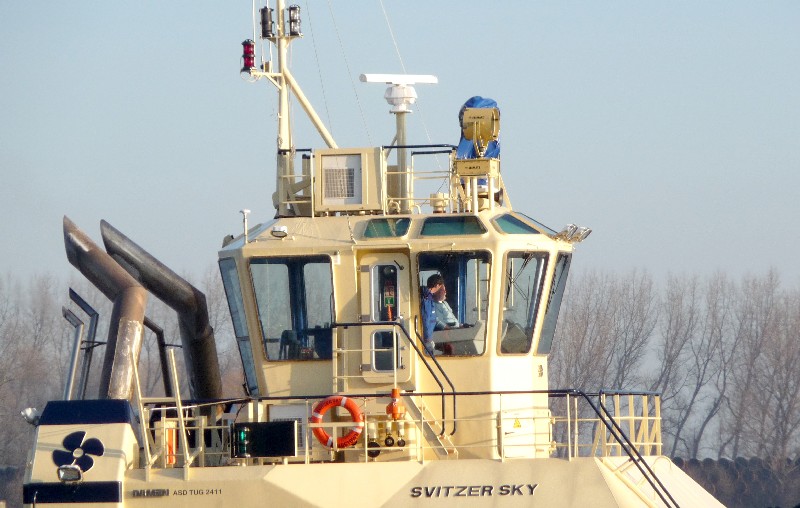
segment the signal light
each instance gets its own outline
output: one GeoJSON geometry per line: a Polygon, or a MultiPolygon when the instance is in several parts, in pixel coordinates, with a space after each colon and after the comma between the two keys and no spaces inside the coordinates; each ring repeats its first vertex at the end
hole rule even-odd
{"type": "Polygon", "coordinates": [[[264,7],[260,9],[261,23],[261,35],[262,39],[274,38],[275,34],[273,16],[273,9],[268,7],[264,7]]]}
{"type": "Polygon", "coordinates": [[[251,458],[250,439],[251,429],[247,426],[237,426],[234,430],[234,458],[251,458]]]}
{"type": "Polygon", "coordinates": [[[292,5],[288,8],[289,20],[289,36],[302,36],[300,25],[300,6],[296,5],[292,5]]]}
{"type": "Polygon", "coordinates": [[[245,73],[245,72],[249,73],[251,69],[255,68],[255,44],[253,40],[248,39],[242,42],[243,49],[243,53],[242,57],[243,61],[243,66],[240,72],[245,73]]]}

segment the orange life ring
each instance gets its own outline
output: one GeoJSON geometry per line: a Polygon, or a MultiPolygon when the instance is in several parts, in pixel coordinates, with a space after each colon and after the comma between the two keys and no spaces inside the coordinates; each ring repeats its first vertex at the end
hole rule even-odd
{"type": "MultiPolygon", "coordinates": [[[[310,420],[311,423],[321,423],[323,415],[331,408],[337,406],[343,407],[349,411],[352,421],[356,424],[347,435],[338,438],[336,442],[337,448],[345,448],[354,445],[358,440],[363,430],[363,416],[354,399],[341,396],[330,396],[318,403],[313,409],[312,416],[310,420]]],[[[313,433],[320,443],[329,448],[333,446],[333,438],[321,427],[313,428],[313,433]]]]}

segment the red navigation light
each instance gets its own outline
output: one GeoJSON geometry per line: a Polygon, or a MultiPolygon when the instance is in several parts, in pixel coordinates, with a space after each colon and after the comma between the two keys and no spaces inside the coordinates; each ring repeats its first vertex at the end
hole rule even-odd
{"type": "Polygon", "coordinates": [[[243,66],[241,70],[242,73],[246,72],[250,73],[251,69],[255,68],[255,44],[253,40],[248,39],[242,42],[243,49],[243,53],[242,57],[243,61],[243,66]]]}

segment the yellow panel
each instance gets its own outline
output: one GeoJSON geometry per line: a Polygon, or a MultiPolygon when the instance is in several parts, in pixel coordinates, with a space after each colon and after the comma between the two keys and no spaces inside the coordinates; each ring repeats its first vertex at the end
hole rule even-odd
{"type": "Polygon", "coordinates": [[[482,176],[497,177],[499,174],[499,160],[495,159],[465,159],[455,161],[455,168],[457,176],[464,177],[482,176]]]}

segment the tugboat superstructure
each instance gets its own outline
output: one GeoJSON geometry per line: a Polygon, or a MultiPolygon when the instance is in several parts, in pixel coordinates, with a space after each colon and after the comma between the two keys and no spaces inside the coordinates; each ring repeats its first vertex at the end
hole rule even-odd
{"type": "Polygon", "coordinates": [[[24,487],[25,504],[136,506],[403,506],[464,501],[479,505],[556,506],[712,506],[720,504],[662,455],[658,394],[549,389],[547,364],[575,245],[592,231],[571,224],[556,232],[514,209],[502,177],[499,140],[500,112],[493,100],[472,96],[458,114],[462,137],[456,144],[413,145],[406,140],[406,117],[417,97],[415,85],[436,83],[430,75],[365,74],[360,81],[384,84],[396,125],[395,139],[383,147],[338,147],[289,71],[286,58],[289,45],[300,37],[300,8],[279,2],[260,11],[262,41],[275,46],[276,61],[258,61],[254,40],[243,41],[243,76],[272,81],[279,93],[275,218],[252,226],[244,209],[242,234],[224,238],[218,262],[245,376],[241,397],[224,398],[203,295],[108,223],[101,225],[107,254],[65,218],[65,240],[70,261],[114,302],[100,398],[92,400],[67,392],[64,400],[49,403],[40,417],[24,487]],[[141,392],[136,364],[144,328],[154,329],[143,315],[148,292],[179,311],[185,364],[191,393],[182,395],[174,357],[165,354],[165,394],[162,398],[141,392]],[[300,103],[327,146],[315,149],[296,148],[291,131],[290,100],[300,103]]]}

